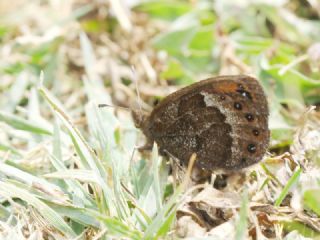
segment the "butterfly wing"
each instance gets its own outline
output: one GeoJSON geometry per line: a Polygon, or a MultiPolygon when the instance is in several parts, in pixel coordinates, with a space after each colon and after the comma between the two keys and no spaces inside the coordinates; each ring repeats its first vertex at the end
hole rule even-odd
{"type": "Polygon", "coordinates": [[[164,99],[152,112],[149,117],[147,126],[148,138],[157,142],[161,149],[166,151],[179,159],[187,166],[191,154],[196,152],[197,156],[196,165],[201,168],[210,170],[219,169],[232,170],[245,167],[257,162],[261,159],[265,152],[269,140],[268,121],[268,111],[267,102],[263,91],[256,79],[246,76],[226,76],[224,77],[212,78],[192,85],[178,91],[164,99]]]}

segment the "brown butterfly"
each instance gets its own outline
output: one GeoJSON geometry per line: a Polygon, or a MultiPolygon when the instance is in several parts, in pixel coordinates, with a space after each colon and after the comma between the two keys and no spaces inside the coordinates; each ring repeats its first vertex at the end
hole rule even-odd
{"type": "Polygon", "coordinates": [[[268,116],[268,107],[266,97],[261,86],[255,78],[244,75],[236,75],[232,76],[220,76],[201,81],[179,90],[167,96],[149,113],[143,114],[139,111],[131,111],[136,127],[141,128],[149,143],[156,142],[162,152],[166,152],[180,160],[182,164],[187,165],[190,158],[193,153],[197,154],[196,166],[207,171],[219,170],[232,171],[249,166],[261,160],[266,151],[269,141],[268,116]]]}

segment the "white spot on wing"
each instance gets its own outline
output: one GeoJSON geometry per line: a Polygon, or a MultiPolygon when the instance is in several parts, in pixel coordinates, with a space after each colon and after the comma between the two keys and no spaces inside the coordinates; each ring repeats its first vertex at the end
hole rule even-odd
{"type": "Polygon", "coordinates": [[[219,96],[202,91],[202,92],[199,93],[204,96],[204,101],[207,107],[213,107],[218,108],[218,109],[226,118],[226,123],[230,125],[231,127],[231,133],[229,133],[232,139],[232,143],[231,150],[232,154],[231,155],[231,159],[227,159],[227,164],[231,166],[235,166],[237,163],[236,164],[236,160],[240,155],[241,157],[241,153],[239,150],[239,140],[237,136],[235,136],[235,128],[236,124],[239,120],[239,118],[231,109],[227,108],[221,104],[221,100],[220,100],[219,96]]]}

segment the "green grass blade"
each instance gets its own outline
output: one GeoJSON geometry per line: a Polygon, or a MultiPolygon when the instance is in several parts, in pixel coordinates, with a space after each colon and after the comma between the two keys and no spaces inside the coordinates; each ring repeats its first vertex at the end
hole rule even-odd
{"type": "Polygon", "coordinates": [[[63,170],[51,173],[46,174],[43,176],[47,178],[64,179],[73,179],[77,180],[81,182],[85,182],[98,183],[98,182],[94,175],[94,172],[90,170],[72,169],[68,170],[63,170]]]}
{"type": "Polygon", "coordinates": [[[36,176],[4,163],[0,163],[0,172],[6,175],[16,179],[30,186],[37,184],[41,186],[51,192],[58,192],[62,193],[61,189],[60,189],[55,185],[49,182],[42,178],[36,176]]]}
{"type": "Polygon", "coordinates": [[[110,211],[111,215],[116,215],[114,204],[115,201],[113,196],[112,191],[106,182],[108,180],[108,176],[102,164],[93,151],[89,146],[80,132],[72,123],[70,119],[64,110],[60,106],[61,104],[53,97],[51,95],[42,85],[39,89],[41,94],[46,100],[52,108],[67,129],[69,133],[70,138],[71,138],[78,155],[82,161],[83,165],[90,168],[95,174],[94,174],[99,184],[103,191],[105,201],[106,201],[108,211],[110,211]]]}
{"type": "Polygon", "coordinates": [[[319,216],[320,216],[320,189],[309,189],[304,192],[303,199],[304,205],[306,206],[313,211],[319,216]]]}
{"type": "Polygon", "coordinates": [[[114,236],[127,238],[135,240],[140,240],[142,239],[142,235],[139,231],[131,229],[130,227],[119,220],[115,218],[108,218],[106,217],[102,219],[108,229],[108,232],[110,232],[110,234],[114,236]]]}
{"type": "Polygon", "coordinates": [[[172,214],[175,214],[176,210],[177,204],[178,203],[183,189],[181,184],[176,190],[175,192],[169,199],[162,208],[153,219],[151,223],[148,225],[145,231],[144,238],[142,239],[153,239],[157,236],[160,236],[161,233],[163,237],[164,236],[168,233],[163,230],[169,230],[169,226],[168,225],[172,223],[170,219],[172,219],[172,214]]]}
{"type": "Polygon", "coordinates": [[[25,131],[37,134],[51,135],[52,133],[52,131],[44,127],[41,127],[41,124],[27,120],[24,119],[18,116],[2,111],[0,111],[0,121],[2,121],[16,129],[25,131]]]}
{"type": "Polygon", "coordinates": [[[74,232],[58,213],[56,212],[42,201],[37,198],[37,197],[26,190],[18,187],[12,184],[3,182],[0,182],[0,195],[7,198],[7,197],[14,198],[19,198],[24,201],[31,205],[39,211],[39,212],[48,222],[51,225],[61,232],[63,234],[70,238],[76,237],[76,234],[74,232]]]}
{"type": "Polygon", "coordinates": [[[248,198],[247,191],[244,191],[242,198],[241,206],[240,209],[239,218],[237,219],[236,226],[235,239],[238,240],[242,240],[247,239],[247,229],[248,209],[248,205],[249,201],[248,198]]]}
{"type": "Polygon", "coordinates": [[[45,203],[62,216],[67,217],[77,222],[86,226],[91,226],[96,228],[100,228],[101,223],[99,222],[97,217],[98,213],[93,214],[94,210],[88,211],[88,209],[86,208],[80,208],[73,206],[64,206],[58,205],[48,202],[45,203]]]}
{"type": "Polygon", "coordinates": [[[291,177],[288,181],[287,183],[281,192],[279,196],[276,200],[274,204],[276,206],[280,206],[280,205],[286,196],[289,192],[291,188],[298,180],[302,171],[302,170],[299,166],[298,168],[291,177]]]}

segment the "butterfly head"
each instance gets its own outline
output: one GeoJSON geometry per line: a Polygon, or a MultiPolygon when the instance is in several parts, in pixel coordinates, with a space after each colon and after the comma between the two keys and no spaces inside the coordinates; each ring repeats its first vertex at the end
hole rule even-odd
{"type": "Polygon", "coordinates": [[[133,119],[136,127],[141,129],[143,130],[147,124],[148,119],[149,115],[148,113],[142,110],[133,110],[131,111],[132,117],[133,119]]]}

